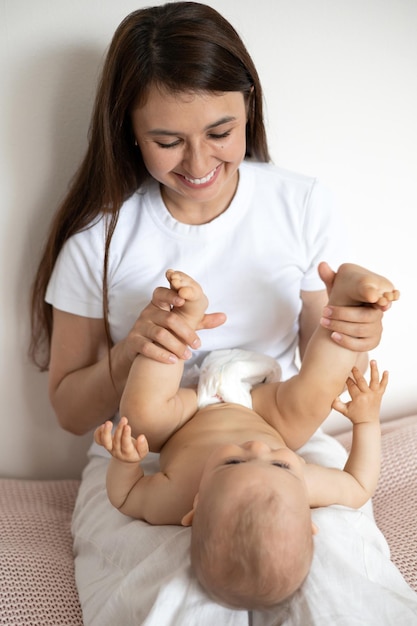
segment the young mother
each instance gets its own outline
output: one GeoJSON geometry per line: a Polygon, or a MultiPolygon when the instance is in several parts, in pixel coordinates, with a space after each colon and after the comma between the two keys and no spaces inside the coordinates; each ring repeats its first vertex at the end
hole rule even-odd
{"type": "MultiPolygon", "coordinates": [[[[238,34],[214,9],[194,2],[174,2],[161,6],[133,12],[119,25],[106,58],[94,110],[87,153],[53,222],[34,285],[32,354],[39,366],[49,370],[49,397],[62,428],[81,435],[115,416],[131,364],[139,352],[163,363],[186,359],[186,385],[190,383],[206,353],[214,349],[241,348],[268,354],[279,360],[285,379],[295,373],[296,348],[301,355],[320,318],[336,342],[363,354],[358,365],[363,371],[367,363],[366,352],[380,342],[382,312],[373,308],[326,308],[327,294],[316,268],[322,259],[335,268],[348,258],[339,219],[318,181],[281,170],[270,164],[262,111],[262,92],[256,69],[238,34]],[[164,272],[172,266],[190,274],[204,286],[214,312],[206,317],[198,334],[169,309],[180,301],[165,285],[164,272]]],[[[73,522],[77,581],[86,624],[147,623],[147,615],[156,610],[158,596],[180,577],[178,569],[188,557],[188,529],[164,528],[164,542],[173,531],[177,537],[160,564],[149,545],[163,542],[141,523],[133,523],[108,505],[104,484],[108,459],[93,445],[83,478],[73,522]],[[149,589],[141,578],[141,592],[129,593],[128,576],[147,557],[154,571],[162,567],[165,582],[149,589]]],[[[209,603],[190,576],[181,571],[188,579],[188,600],[183,602],[183,611],[195,611],[196,602],[221,624],[247,623],[247,616],[209,603]]],[[[314,563],[310,575],[316,589],[293,601],[307,604],[313,613],[323,609],[328,599],[325,576],[319,563],[314,563]]],[[[202,617],[169,621],[166,615],[154,623],[205,623],[202,617]]],[[[363,541],[357,529],[352,526],[345,547],[363,541]]],[[[333,441],[322,442],[324,457],[334,454],[333,441]]],[[[330,290],[333,277],[331,272],[322,278],[330,290]]]]}

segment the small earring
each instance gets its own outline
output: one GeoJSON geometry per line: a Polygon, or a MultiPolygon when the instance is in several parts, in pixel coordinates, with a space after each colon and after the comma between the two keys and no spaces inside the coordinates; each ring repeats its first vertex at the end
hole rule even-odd
{"type": "Polygon", "coordinates": [[[135,138],[134,144],[137,148],[138,144],[138,143],[136,139],[135,138]]]}

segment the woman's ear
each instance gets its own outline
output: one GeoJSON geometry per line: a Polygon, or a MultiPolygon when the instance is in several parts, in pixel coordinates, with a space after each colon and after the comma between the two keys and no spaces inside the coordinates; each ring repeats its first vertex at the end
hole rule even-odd
{"type": "Polygon", "coordinates": [[[181,521],[181,525],[184,526],[191,526],[196,508],[198,503],[198,493],[197,493],[194,499],[193,503],[193,507],[188,513],[184,515],[181,521]]]}

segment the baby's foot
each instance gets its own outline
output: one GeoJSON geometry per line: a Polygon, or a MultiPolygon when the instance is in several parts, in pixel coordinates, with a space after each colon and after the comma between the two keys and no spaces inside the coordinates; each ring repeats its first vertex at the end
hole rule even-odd
{"type": "Polygon", "coordinates": [[[184,317],[193,328],[197,328],[204,315],[208,305],[208,300],[199,284],[186,274],[180,271],[170,269],[165,273],[172,289],[176,291],[180,297],[184,299],[185,303],[179,307],[175,307],[175,311],[180,315],[184,317]]]}
{"type": "Polygon", "coordinates": [[[388,307],[392,302],[398,300],[400,295],[389,280],[358,265],[346,263],[340,266],[336,274],[331,292],[329,298],[329,304],[344,306],[348,305],[369,304],[377,305],[382,308],[388,307]]]}

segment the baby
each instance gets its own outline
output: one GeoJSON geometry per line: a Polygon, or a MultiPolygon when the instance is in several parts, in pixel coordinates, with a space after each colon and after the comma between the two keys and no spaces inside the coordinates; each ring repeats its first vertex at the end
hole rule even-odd
{"type": "MultiPolygon", "coordinates": [[[[310,508],[338,504],[356,508],[361,506],[373,495],[379,477],[380,461],[379,408],[389,378],[385,371],[380,379],[376,361],[371,361],[369,386],[355,365],[357,354],[333,343],[327,330],[319,325],[311,338],[298,374],[287,381],[261,384],[251,390],[252,408],[230,403],[217,403],[198,410],[196,389],[180,388],[184,363],[163,364],[138,355],[132,366],[120,406],[122,418],[113,433],[110,420],[96,430],[94,439],[112,454],[106,481],[109,499],[124,514],[155,524],[175,524],[192,525],[191,556],[193,568],[200,583],[216,601],[240,609],[260,609],[275,605],[295,592],[308,574],[313,554],[313,536],[317,530],[312,522],[310,508]],[[344,470],[326,468],[304,462],[294,451],[306,442],[328,415],[332,406],[350,419],[353,425],[352,448],[344,470]],[[150,450],[160,452],[160,472],[145,476],[140,463],[150,450]],[[346,383],[352,401],[344,403],[338,398],[346,383]]],[[[400,296],[388,280],[356,265],[344,264],[337,271],[328,304],[356,306],[366,304],[386,308],[400,296]]],[[[184,303],[174,310],[196,329],[209,303],[198,283],[182,272],[167,270],[167,279],[184,303]]]]}

